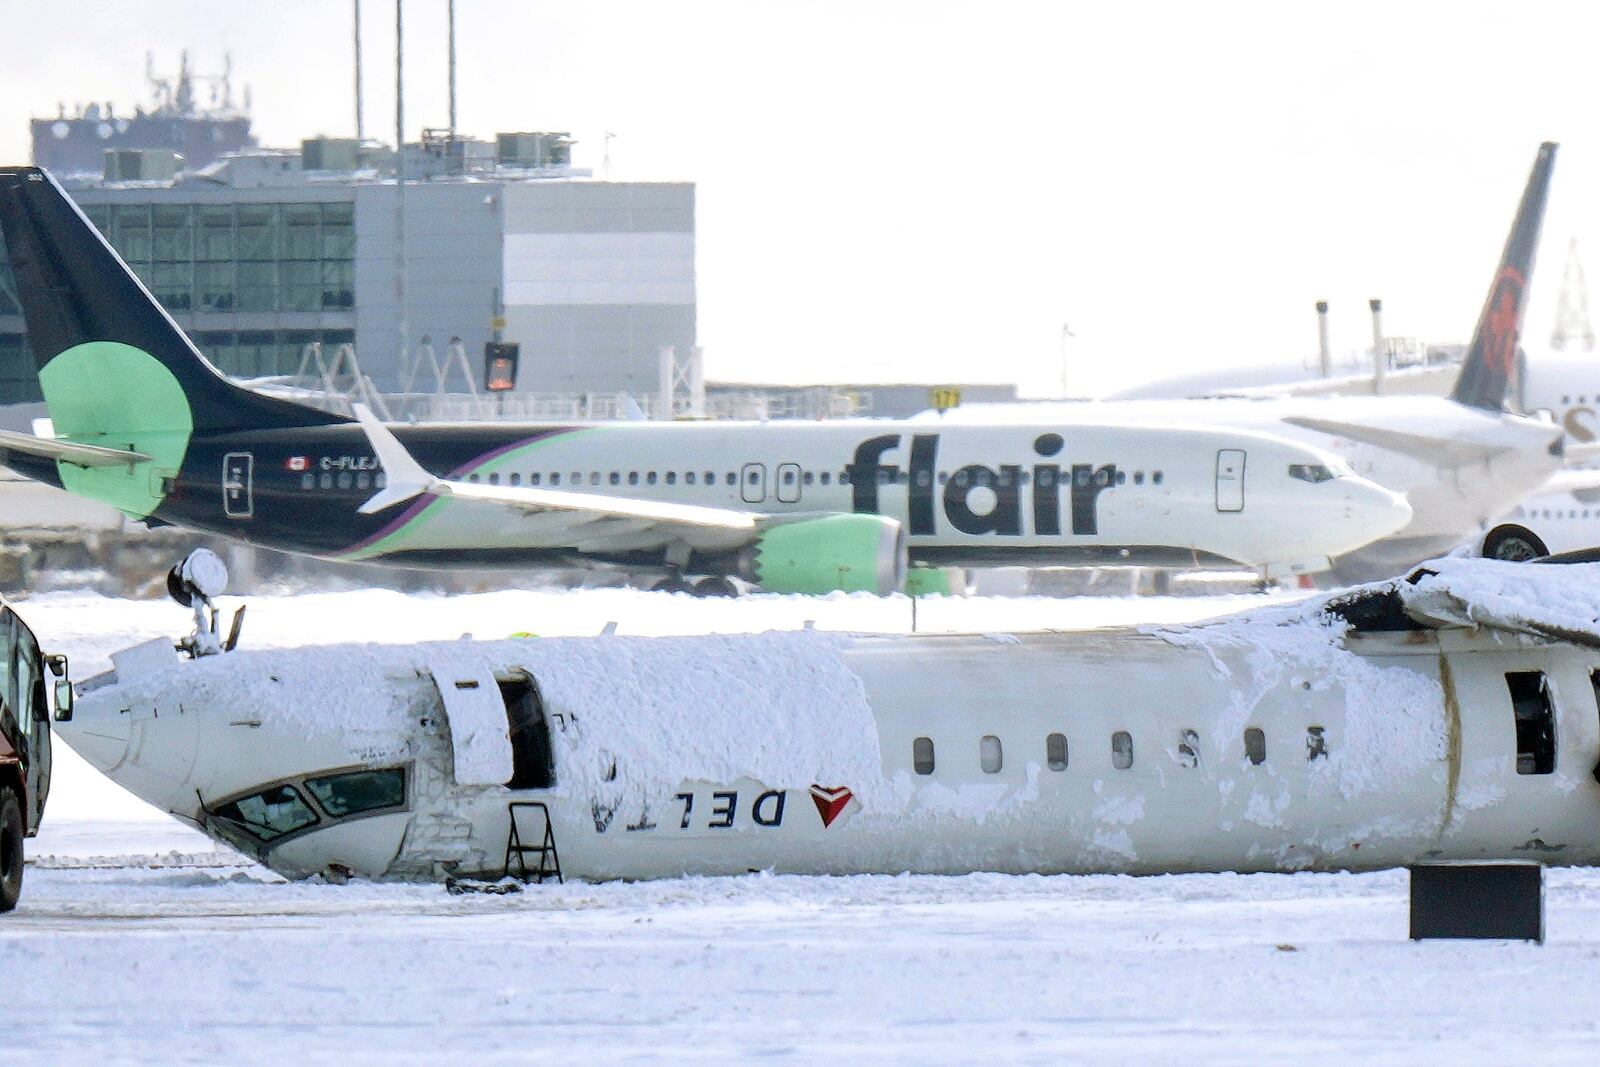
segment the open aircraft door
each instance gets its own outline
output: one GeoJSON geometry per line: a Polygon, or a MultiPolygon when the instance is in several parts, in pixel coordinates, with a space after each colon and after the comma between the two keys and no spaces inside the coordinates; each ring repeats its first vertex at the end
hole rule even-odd
{"type": "Polygon", "coordinates": [[[456,785],[501,785],[511,780],[514,770],[507,711],[498,682],[488,670],[480,668],[434,668],[431,674],[440,694],[449,726],[456,785]]]}
{"type": "Polygon", "coordinates": [[[1215,483],[1216,508],[1218,512],[1241,512],[1244,508],[1244,484],[1246,451],[1236,449],[1222,449],[1217,452],[1215,483]]]}

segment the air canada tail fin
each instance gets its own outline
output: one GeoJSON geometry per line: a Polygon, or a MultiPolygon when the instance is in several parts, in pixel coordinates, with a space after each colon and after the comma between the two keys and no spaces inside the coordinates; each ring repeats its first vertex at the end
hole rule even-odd
{"type": "Polygon", "coordinates": [[[1479,318],[1463,366],[1452,393],[1452,399],[1464,405],[1494,411],[1504,410],[1515,366],[1527,288],[1534,264],[1557,146],[1548,141],[1540,146],[1495,276],[1479,318]]]}
{"type": "Polygon", "coordinates": [[[58,435],[70,439],[124,438],[139,431],[180,432],[317,425],[344,420],[312,408],[257,394],[230,383],[207,361],[46,170],[33,167],[0,167],[0,229],[45,399],[58,435]]]}

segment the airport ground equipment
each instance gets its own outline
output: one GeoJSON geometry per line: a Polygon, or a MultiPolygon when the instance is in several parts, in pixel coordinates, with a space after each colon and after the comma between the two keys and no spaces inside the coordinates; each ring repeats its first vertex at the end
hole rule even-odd
{"type": "Polygon", "coordinates": [[[135,794],[293,878],[334,871],[387,880],[499,879],[558,860],[561,876],[591,880],[770,871],[817,874],[998,871],[1055,873],[1357,870],[1480,862],[1582,865],[1600,863],[1600,565],[1522,565],[1449,558],[1401,579],[1206,624],[1059,633],[869,636],[803,632],[673,638],[593,637],[235,651],[182,661],[167,640],[113,655],[114,670],[82,683],[66,741],[135,794]],[[539,810],[513,833],[512,817],[528,802],[539,810]]]}
{"type": "Polygon", "coordinates": [[[22,890],[25,840],[38,834],[50,788],[52,764],[48,676],[53,675],[57,718],[71,718],[72,693],[66,656],[44,654],[32,632],[10,605],[0,601],[0,913],[15,909],[22,890]]]}

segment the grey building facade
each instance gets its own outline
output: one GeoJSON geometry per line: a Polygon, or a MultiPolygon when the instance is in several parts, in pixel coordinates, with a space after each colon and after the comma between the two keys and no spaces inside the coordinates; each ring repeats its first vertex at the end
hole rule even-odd
{"type": "MultiPolygon", "coordinates": [[[[302,171],[299,152],[256,151],[232,156],[201,173],[186,172],[169,181],[110,182],[85,178],[68,182],[69,193],[203,351],[225,372],[244,377],[294,374],[307,343],[353,344],[364,370],[383,391],[399,390],[425,337],[441,352],[453,337],[464,342],[481,388],[483,345],[491,338],[497,302],[503,304],[504,339],[522,344],[518,391],[648,391],[657,387],[660,347],[692,348],[696,335],[694,228],[695,187],[689,183],[626,183],[543,176],[501,167],[398,184],[373,172],[302,171]],[[403,218],[406,251],[403,283],[397,254],[403,218]]],[[[0,403],[23,402],[39,396],[8,271],[0,257],[0,403]]]]}

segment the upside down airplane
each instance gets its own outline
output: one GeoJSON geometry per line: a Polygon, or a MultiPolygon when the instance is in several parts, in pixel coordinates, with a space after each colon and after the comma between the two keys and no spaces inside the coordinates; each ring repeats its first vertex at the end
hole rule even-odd
{"type": "Polygon", "coordinates": [[[420,881],[527,874],[600,879],[746,873],[1179,872],[1359,869],[1458,861],[1600,863],[1600,714],[1600,565],[1559,566],[1451,558],[1407,578],[1249,616],[1181,627],[1034,634],[853,636],[814,632],[682,638],[602,637],[320,647],[181,658],[160,639],[113,656],[114,670],[81,683],[61,737],[92,764],[143,799],[292,878],[320,874],[420,881]]]}
{"type": "Polygon", "coordinates": [[[1077,420],[1235,427],[1284,436],[1339,454],[1357,473],[1407,497],[1414,514],[1403,529],[1339,560],[1334,575],[1343,581],[1371,580],[1403,571],[1422,560],[1445,553],[1540,488],[1565,464],[1567,445],[1562,426],[1546,418],[1525,416],[1507,411],[1528,287],[1533,269],[1557,146],[1548,142],[1539,149],[1459,375],[1449,396],[1223,396],[1173,400],[1125,400],[1020,406],[1015,410],[980,404],[952,413],[955,418],[979,420],[1052,418],[1067,426],[1077,420]]]}
{"type": "Polygon", "coordinates": [[[1329,559],[1401,527],[1411,515],[1405,500],[1358,477],[1323,451],[1250,431],[1078,421],[1072,425],[937,425],[875,421],[667,424],[385,426],[364,413],[359,422],[239,387],[209,364],[48,174],[36,168],[0,168],[0,224],[55,437],[0,434],[0,461],[21,473],[115,506],[134,518],[200,530],[276,549],[333,559],[435,567],[601,562],[665,573],[664,587],[685,590],[684,575],[699,575],[698,592],[728,592],[736,575],[777,593],[898,589],[908,560],[953,563],[1116,561],[1177,565],[1229,561],[1281,574],[1324,570],[1329,559]]]}

